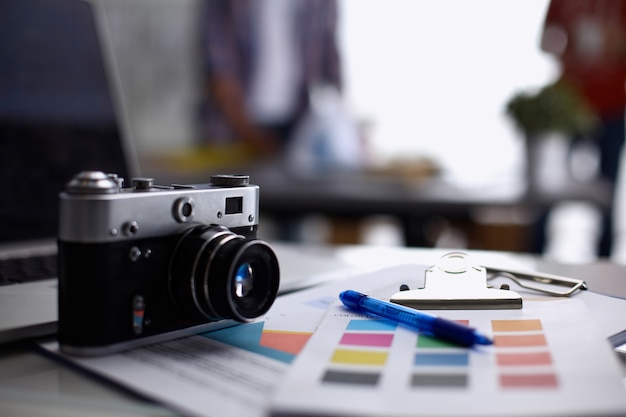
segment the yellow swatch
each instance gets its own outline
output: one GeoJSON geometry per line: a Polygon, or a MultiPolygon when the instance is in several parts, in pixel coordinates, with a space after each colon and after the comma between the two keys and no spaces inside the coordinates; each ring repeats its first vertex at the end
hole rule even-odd
{"type": "Polygon", "coordinates": [[[388,354],[387,352],[378,352],[366,351],[352,350],[336,349],[331,360],[332,363],[365,365],[384,365],[386,361],[388,354]]]}

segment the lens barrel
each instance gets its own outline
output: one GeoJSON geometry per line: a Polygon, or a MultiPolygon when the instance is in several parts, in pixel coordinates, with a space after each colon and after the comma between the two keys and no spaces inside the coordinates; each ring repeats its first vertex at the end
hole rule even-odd
{"type": "Polygon", "coordinates": [[[192,320],[214,321],[222,319],[234,319],[240,321],[249,321],[267,312],[276,298],[279,284],[279,267],[277,258],[270,246],[261,240],[249,239],[234,233],[222,226],[195,226],[182,236],[175,249],[170,263],[169,280],[169,290],[176,305],[185,318],[192,320]]]}

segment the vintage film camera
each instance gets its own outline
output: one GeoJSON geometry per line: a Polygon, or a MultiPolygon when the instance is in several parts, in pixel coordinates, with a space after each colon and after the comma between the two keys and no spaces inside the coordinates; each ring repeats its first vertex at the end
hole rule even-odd
{"type": "Polygon", "coordinates": [[[67,353],[81,355],[106,354],[130,348],[251,320],[267,312],[276,297],[279,284],[279,265],[274,252],[268,244],[256,239],[259,211],[259,187],[248,183],[248,175],[213,175],[210,184],[157,186],[148,178],[133,179],[131,188],[122,188],[123,180],[112,174],[89,171],[78,174],[60,195],[59,254],[59,341],[61,350],[67,353]]]}

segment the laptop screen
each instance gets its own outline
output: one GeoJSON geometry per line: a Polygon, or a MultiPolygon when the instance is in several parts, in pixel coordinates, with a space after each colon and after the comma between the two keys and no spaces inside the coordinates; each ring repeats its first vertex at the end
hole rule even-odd
{"type": "Polygon", "coordinates": [[[0,244],[12,241],[55,237],[57,233],[58,213],[58,194],[75,174],[84,170],[96,170],[116,173],[125,178],[129,178],[128,165],[110,87],[104,54],[102,50],[92,5],[78,0],[1,0],[0,5],[0,193],[0,244]]]}

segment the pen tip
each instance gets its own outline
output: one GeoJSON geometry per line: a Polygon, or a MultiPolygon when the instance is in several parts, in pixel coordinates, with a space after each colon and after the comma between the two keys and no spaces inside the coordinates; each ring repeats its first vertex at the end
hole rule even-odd
{"type": "Polygon", "coordinates": [[[491,345],[493,344],[493,340],[483,335],[479,334],[475,334],[475,342],[476,344],[485,345],[491,345]]]}
{"type": "Polygon", "coordinates": [[[340,293],[339,297],[345,306],[352,309],[359,309],[361,299],[366,296],[353,290],[347,290],[340,293]]]}

